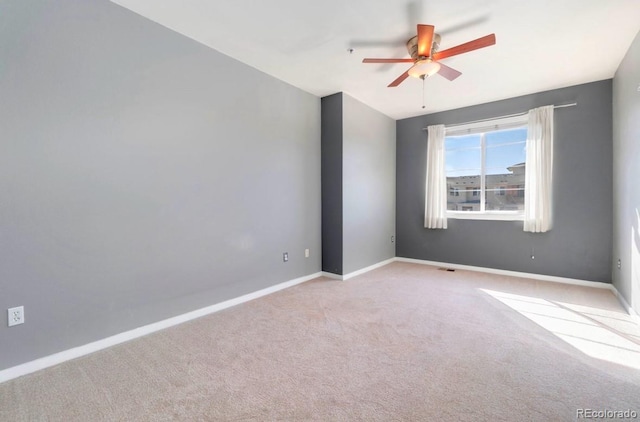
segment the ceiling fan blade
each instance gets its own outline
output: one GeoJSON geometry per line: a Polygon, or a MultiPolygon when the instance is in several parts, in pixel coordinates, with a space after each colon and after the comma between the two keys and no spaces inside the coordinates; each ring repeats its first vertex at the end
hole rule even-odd
{"type": "Polygon", "coordinates": [[[414,61],[413,59],[409,58],[401,58],[397,59],[391,58],[365,58],[364,60],[363,58],[363,63],[413,63],[414,61]]]}
{"type": "Polygon", "coordinates": [[[442,63],[438,62],[439,66],[440,64],[440,68],[437,73],[444,77],[450,81],[454,80],[462,74],[462,73],[450,67],[445,65],[442,63]]]}
{"type": "Polygon", "coordinates": [[[442,51],[436,52],[433,56],[434,60],[439,60],[464,53],[472,51],[478,49],[490,46],[495,44],[496,42],[495,34],[491,34],[457,46],[442,51]]]}
{"type": "Polygon", "coordinates": [[[408,70],[401,75],[391,83],[387,86],[390,87],[396,87],[406,79],[409,77],[408,70]]]}
{"type": "Polygon", "coordinates": [[[430,25],[417,24],[418,48],[418,56],[430,56],[431,52],[434,30],[434,26],[430,25]]]}

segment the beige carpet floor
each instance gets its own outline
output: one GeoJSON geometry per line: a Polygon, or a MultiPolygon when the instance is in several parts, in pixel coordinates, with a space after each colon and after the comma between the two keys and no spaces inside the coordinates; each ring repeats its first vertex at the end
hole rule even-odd
{"type": "Polygon", "coordinates": [[[360,421],[576,421],[577,409],[640,411],[640,327],[626,314],[610,291],[465,271],[445,272],[433,267],[397,262],[344,282],[322,278],[54,367],[0,384],[0,421],[360,421]]]}

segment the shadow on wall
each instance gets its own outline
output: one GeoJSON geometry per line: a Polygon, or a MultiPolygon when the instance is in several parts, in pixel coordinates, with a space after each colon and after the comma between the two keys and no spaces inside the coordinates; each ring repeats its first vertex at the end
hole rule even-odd
{"type": "Polygon", "coordinates": [[[630,261],[631,267],[630,266],[631,272],[630,277],[631,289],[630,306],[640,315],[640,211],[637,207],[635,210],[636,216],[634,223],[632,226],[631,241],[631,257],[630,261]]]}

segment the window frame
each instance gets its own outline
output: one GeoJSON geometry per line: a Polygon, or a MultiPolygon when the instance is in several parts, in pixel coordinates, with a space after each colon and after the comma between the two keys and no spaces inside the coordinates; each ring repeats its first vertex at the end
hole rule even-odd
{"type": "MultiPolygon", "coordinates": [[[[486,199],[486,182],[485,177],[486,155],[485,134],[489,132],[510,129],[523,128],[527,128],[528,124],[528,114],[504,118],[492,119],[458,125],[445,126],[445,146],[447,137],[475,134],[481,134],[481,171],[480,178],[481,184],[479,193],[481,206],[483,206],[486,199]]],[[[524,221],[524,210],[511,211],[507,210],[462,211],[446,210],[446,217],[454,219],[477,220],[514,221],[524,221]]]]}

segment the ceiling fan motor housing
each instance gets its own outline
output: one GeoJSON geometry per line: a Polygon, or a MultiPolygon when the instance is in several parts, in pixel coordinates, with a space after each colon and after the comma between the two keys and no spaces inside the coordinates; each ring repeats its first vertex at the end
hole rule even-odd
{"type": "MultiPolygon", "coordinates": [[[[407,41],[406,45],[409,55],[415,60],[419,60],[418,53],[418,36],[415,36],[407,41]]],[[[438,51],[441,39],[440,35],[434,32],[431,51],[429,57],[434,53],[438,51]]]]}

